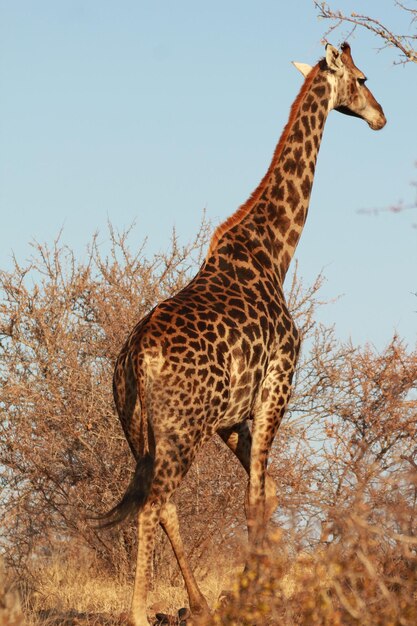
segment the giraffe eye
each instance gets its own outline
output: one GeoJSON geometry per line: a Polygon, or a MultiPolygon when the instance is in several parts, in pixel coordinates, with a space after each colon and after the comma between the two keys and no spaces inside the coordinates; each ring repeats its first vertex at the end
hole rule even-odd
{"type": "Polygon", "coordinates": [[[357,78],[357,82],[361,85],[364,85],[367,80],[367,78],[365,77],[363,78],[357,78]]]}

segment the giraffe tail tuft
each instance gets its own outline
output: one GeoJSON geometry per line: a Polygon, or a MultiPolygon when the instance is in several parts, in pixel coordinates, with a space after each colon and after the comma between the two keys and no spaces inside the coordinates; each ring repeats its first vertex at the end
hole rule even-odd
{"type": "Polygon", "coordinates": [[[98,528],[109,528],[115,526],[120,523],[125,519],[134,515],[143,507],[149,495],[154,476],[154,471],[155,457],[147,452],[143,457],[139,458],[131,481],[124,495],[118,504],[115,505],[111,510],[95,519],[102,520],[98,525],[98,528]]]}

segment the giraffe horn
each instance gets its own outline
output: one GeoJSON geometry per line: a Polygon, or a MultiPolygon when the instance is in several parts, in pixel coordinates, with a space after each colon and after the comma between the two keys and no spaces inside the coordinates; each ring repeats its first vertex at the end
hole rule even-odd
{"type": "Polygon", "coordinates": [[[297,69],[301,72],[304,77],[308,77],[306,76],[311,72],[312,68],[313,67],[308,64],[307,64],[299,62],[295,62],[293,61],[292,63],[295,67],[297,69]]]}
{"type": "Polygon", "coordinates": [[[343,61],[345,65],[352,67],[356,67],[353,61],[351,53],[351,49],[348,43],[346,42],[345,42],[341,44],[342,55],[342,61],[343,61]]]}

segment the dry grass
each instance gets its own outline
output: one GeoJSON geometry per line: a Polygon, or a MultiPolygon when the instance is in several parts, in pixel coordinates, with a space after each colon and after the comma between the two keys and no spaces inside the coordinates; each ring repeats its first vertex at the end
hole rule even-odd
{"type": "Polygon", "coordinates": [[[345,522],[343,533],[333,543],[321,545],[309,553],[301,552],[295,559],[291,554],[291,543],[284,537],[275,537],[271,542],[267,553],[254,555],[251,559],[249,568],[238,578],[230,601],[218,610],[205,626],[221,625],[226,626],[299,626],[415,626],[417,619],[417,539],[413,536],[386,533],[380,528],[369,525],[353,513],[345,522]]]}
{"type": "Polygon", "coordinates": [[[23,626],[25,622],[19,595],[12,580],[6,575],[2,560],[0,560],[0,626],[23,626]]]}
{"type": "Polygon", "coordinates": [[[128,605],[130,592],[129,585],[108,575],[98,575],[83,564],[61,562],[57,556],[46,566],[39,567],[37,574],[38,578],[38,587],[31,595],[31,612],[35,615],[41,611],[53,610],[64,613],[75,609],[83,613],[122,613],[128,605]]]}
{"type": "MultiPolygon", "coordinates": [[[[149,595],[149,605],[150,613],[160,612],[169,614],[176,615],[179,608],[188,606],[188,598],[185,589],[180,580],[178,585],[173,585],[167,580],[158,580],[149,595]]],[[[237,575],[236,568],[230,570],[222,569],[218,562],[213,567],[211,571],[202,578],[197,576],[200,588],[207,600],[209,606],[215,609],[224,591],[231,588],[237,575]]],[[[242,570],[241,566],[238,571],[242,570]]]]}
{"type": "MultiPolygon", "coordinates": [[[[99,572],[95,562],[89,562],[85,555],[78,561],[72,556],[61,558],[57,554],[54,558],[44,559],[34,566],[31,575],[31,591],[24,596],[24,604],[27,626],[39,626],[46,623],[52,624],[69,623],[76,617],[76,622],[100,623],[112,620],[116,624],[120,616],[125,616],[128,610],[132,591],[133,581],[125,578],[99,572]]],[[[181,579],[177,575],[172,582],[162,574],[156,581],[149,594],[148,603],[150,615],[159,612],[175,615],[180,607],[188,606],[188,599],[181,579]]],[[[201,589],[211,606],[215,607],[222,591],[231,586],[231,580],[236,578],[236,568],[228,569],[227,565],[216,563],[216,568],[199,578],[201,589]]],[[[5,626],[14,626],[14,622],[4,622],[5,626]]]]}
{"type": "MultiPolygon", "coordinates": [[[[213,615],[203,626],[412,626],[417,625],[417,539],[411,535],[391,533],[369,523],[354,511],[340,520],[338,536],[312,550],[296,552],[297,541],[280,531],[270,534],[267,552],[252,555],[246,571],[216,559],[210,571],[200,580],[201,588],[213,610],[213,615]],[[227,602],[219,602],[223,591],[231,588],[227,602]]],[[[99,573],[98,567],[84,555],[77,560],[56,557],[34,568],[33,575],[37,587],[25,599],[27,626],[69,624],[109,624],[124,623],[132,589],[132,581],[99,573]]],[[[149,596],[149,613],[162,612],[175,615],[180,607],[187,606],[187,598],[180,578],[169,580],[171,567],[158,574],[155,585],[149,596]]],[[[8,607],[7,618],[2,608],[0,626],[23,626],[22,614],[16,594],[2,593],[8,600],[2,604],[8,607]]]]}

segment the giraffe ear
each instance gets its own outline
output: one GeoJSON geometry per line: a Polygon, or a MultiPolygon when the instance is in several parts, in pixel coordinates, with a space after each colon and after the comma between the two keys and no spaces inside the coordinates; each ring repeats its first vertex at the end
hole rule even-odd
{"type": "Polygon", "coordinates": [[[311,72],[312,68],[313,67],[309,65],[304,63],[296,62],[293,61],[292,63],[295,67],[297,69],[301,72],[304,77],[308,77],[306,76],[311,72]]]}
{"type": "Polygon", "coordinates": [[[344,67],[344,65],[339,52],[335,47],[330,44],[326,44],[326,62],[329,69],[337,74],[341,73],[344,67]]]}

